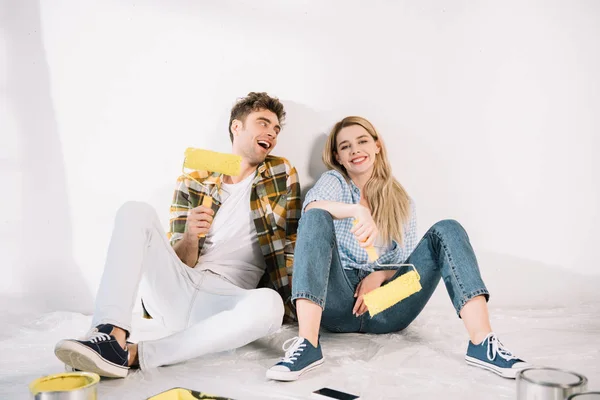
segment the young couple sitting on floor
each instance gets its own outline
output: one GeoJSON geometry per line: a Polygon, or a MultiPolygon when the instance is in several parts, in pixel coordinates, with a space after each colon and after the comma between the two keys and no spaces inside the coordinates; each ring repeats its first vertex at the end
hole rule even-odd
{"type": "Polygon", "coordinates": [[[321,176],[302,202],[297,171],[285,158],[270,156],[279,139],[286,113],[279,99],[254,91],[238,101],[231,110],[229,129],[233,153],[242,157],[240,176],[230,176],[210,171],[197,171],[198,179],[178,178],[173,197],[169,233],[165,235],[156,212],[148,203],[126,202],[117,212],[90,332],[81,340],[65,339],[55,346],[55,356],[74,369],[93,372],[106,377],[125,377],[131,367],[146,369],[169,365],[212,353],[238,348],[279,330],[283,322],[298,322],[299,335],[284,342],[284,357],[265,372],[268,379],[293,381],[325,362],[319,335],[320,326],[332,332],[390,333],[404,330],[424,308],[442,277],[458,317],[463,320],[469,339],[465,357],[466,362],[511,379],[528,364],[511,353],[491,329],[487,305],[489,297],[467,234],[458,222],[446,219],[435,224],[418,241],[415,203],[393,176],[383,138],[367,119],[351,115],[334,124],[323,150],[323,160],[329,170],[321,176]],[[413,264],[420,276],[421,290],[371,318],[363,296],[408,271],[407,267],[392,264],[413,264]],[[127,340],[132,330],[132,311],[139,291],[146,314],[164,325],[172,334],[159,339],[132,343],[127,340]],[[378,261],[370,262],[365,249],[373,245],[377,251],[378,261]],[[201,206],[204,196],[212,196],[212,208],[201,206]]]}

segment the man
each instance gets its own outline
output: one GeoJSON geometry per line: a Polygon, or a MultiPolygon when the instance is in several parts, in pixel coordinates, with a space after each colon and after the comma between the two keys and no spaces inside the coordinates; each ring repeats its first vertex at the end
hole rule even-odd
{"type": "Polygon", "coordinates": [[[63,340],[56,345],[55,353],[59,359],[75,369],[94,372],[106,377],[125,377],[131,365],[143,369],[172,364],[211,353],[237,348],[280,329],[284,313],[288,319],[296,319],[290,302],[293,250],[300,211],[300,187],[296,171],[286,159],[268,155],[275,147],[286,113],[279,100],[264,93],[251,92],[235,104],[231,111],[229,129],[233,153],[242,157],[240,176],[228,176],[209,171],[194,171],[194,179],[183,176],[178,179],[171,209],[170,229],[166,238],[154,209],[145,203],[127,202],[118,211],[97,299],[91,331],[84,340],[63,340]],[[157,340],[143,341],[136,344],[127,342],[131,328],[132,310],[139,287],[145,313],[162,323],[173,334],[157,340]],[[202,199],[207,195],[212,197],[212,209],[202,207],[202,199]]]}

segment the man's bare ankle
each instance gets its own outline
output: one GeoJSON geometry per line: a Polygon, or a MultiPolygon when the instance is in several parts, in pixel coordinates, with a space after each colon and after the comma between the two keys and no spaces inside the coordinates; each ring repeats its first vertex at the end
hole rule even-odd
{"type": "Polygon", "coordinates": [[[138,347],[137,344],[136,344],[131,343],[127,345],[129,352],[128,366],[131,367],[139,367],[138,347]]]}
{"type": "Polygon", "coordinates": [[[128,348],[127,347],[126,339],[127,337],[127,332],[121,328],[114,326],[111,335],[114,336],[117,341],[121,346],[124,349],[128,348]]]}

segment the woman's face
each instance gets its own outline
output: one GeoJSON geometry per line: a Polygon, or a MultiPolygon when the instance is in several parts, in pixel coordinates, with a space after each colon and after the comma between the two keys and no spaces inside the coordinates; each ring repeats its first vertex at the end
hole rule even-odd
{"type": "Polygon", "coordinates": [[[353,125],[342,128],[338,133],[336,139],[336,151],[335,155],[336,159],[346,170],[350,177],[366,174],[371,175],[375,161],[376,156],[380,151],[380,146],[367,131],[361,125],[353,125]]]}

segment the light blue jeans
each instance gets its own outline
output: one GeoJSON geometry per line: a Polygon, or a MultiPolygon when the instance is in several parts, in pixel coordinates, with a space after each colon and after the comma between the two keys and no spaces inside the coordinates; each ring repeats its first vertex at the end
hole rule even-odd
{"type": "MultiPolygon", "coordinates": [[[[318,209],[311,209],[304,214],[300,221],[295,250],[292,295],[293,300],[301,298],[308,299],[321,306],[323,310],[321,325],[328,330],[335,332],[387,333],[403,330],[418,316],[430,298],[442,277],[457,314],[470,299],[483,294],[488,301],[489,294],[481,278],[477,261],[466,232],[460,224],[453,220],[444,220],[437,223],[429,229],[405,263],[414,265],[420,275],[422,290],[414,294],[371,318],[368,312],[357,318],[351,313],[355,303],[354,292],[359,282],[367,276],[370,272],[354,269],[345,271],[340,262],[332,216],[328,212],[318,209]]],[[[411,267],[400,267],[390,281],[409,271],[411,267]]]]}

